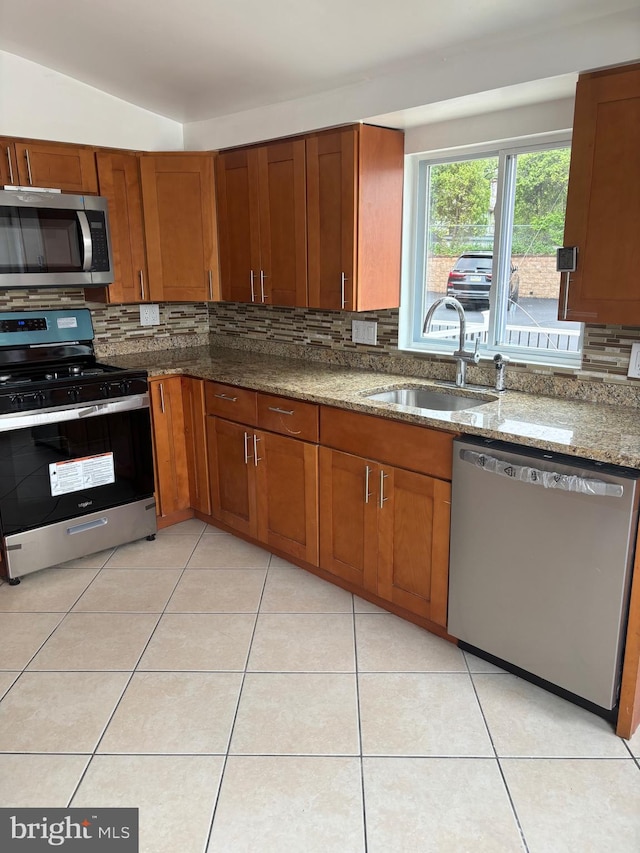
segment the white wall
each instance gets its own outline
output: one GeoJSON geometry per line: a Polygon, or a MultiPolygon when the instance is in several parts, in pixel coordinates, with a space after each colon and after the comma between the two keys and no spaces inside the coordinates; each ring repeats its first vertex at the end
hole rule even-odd
{"type": "Polygon", "coordinates": [[[574,98],[565,98],[553,101],[523,106],[410,128],[405,133],[405,152],[408,154],[488,144],[505,140],[516,140],[520,137],[529,137],[539,134],[544,135],[566,131],[570,133],[573,123],[574,98]]]}
{"type": "Polygon", "coordinates": [[[140,108],[69,77],[7,52],[0,51],[0,134],[113,147],[147,150],[181,150],[183,146],[183,128],[180,123],[140,108]]]}
{"type": "Polygon", "coordinates": [[[467,47],[458,46],[452,55],[437,54],[401,71],[312,97],[272,105],[204,121],[184,124],[185,147],[189,149],[223,148],[360,120],[528,82],[635,60],[640,57],[640,7],[625,12],[609,15],[587,23],[556,28],[547,32],[524,33],[517,39],[487,41],[480,56],[477,44],[467,47]]]}

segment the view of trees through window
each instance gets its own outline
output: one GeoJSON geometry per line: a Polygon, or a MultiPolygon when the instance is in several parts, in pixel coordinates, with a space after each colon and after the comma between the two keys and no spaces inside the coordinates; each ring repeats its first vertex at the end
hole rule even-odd
{"type": "MultiPolygon", "coordinates": [[[[426,163],[422,170],[425,230],[420,278],[425,282],[422,303],[423,312],[437,298],[446,294],[457,298],[466,310],[469,336],[479,338],[483,346],[537,350],[576,355],[580,345],[580,325],[557,321],[560,277],[555,268],[556,247],[562,246],[570,155],[569,147],[563,146],[437,163],[426,163]],[[495,263],[494,251],[505,259],[502,264],[495,263]]],[[[456,319],[443,307],[437,310],[428,338],[447,344],[456,334],[456,319]]]]}

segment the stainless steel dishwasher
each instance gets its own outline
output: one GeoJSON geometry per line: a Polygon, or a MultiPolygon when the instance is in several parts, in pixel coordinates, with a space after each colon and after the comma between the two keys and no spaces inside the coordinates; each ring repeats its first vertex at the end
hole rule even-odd
{"type": "Polygon", "coordinates": [[[609,718],[617,704],[638,514],[638,471],[493,441],[471,438],[454,441],[448,630],[464,647],[609,718]]]}

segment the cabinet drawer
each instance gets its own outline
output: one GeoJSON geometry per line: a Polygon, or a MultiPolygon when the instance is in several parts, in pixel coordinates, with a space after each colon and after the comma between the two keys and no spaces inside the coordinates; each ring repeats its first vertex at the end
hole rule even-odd
{"type": "Polygon", "coordinates": [[[298,401],[287,398],[263,394],[259,394],[257,403],[258,409],[258,426],[273,432],[280,433],[316,443],[319,435],[319,414],[317,405],[298,401]]]}
{"type": "Polygon", "coordinates": [[[456,434],[367,415],[326,407],[320,407],[320,438],[321,444],[349,453],[365,457],[398,467],[426,474],[444,480],[451,480],[452,466],[452,444],[456,434]]]}
{"type": "Polygon", "coordinates": [[[205,388],[205,406],[207,414],[220,416],[226,419],[243,423],[253,426],[257,425],[256,408],[256,401],[257,393],[254,391],[216,382],[207,381],[205,388]]]}

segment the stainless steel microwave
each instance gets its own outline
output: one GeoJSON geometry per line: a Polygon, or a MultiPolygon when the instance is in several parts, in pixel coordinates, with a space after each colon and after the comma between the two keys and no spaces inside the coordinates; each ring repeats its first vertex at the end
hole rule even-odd
{"type": "Polygon", "coordinates": [[[0,288],[59,287],[77,286],[86,287],[107,285],[113,281],[113,269],[107,203],[105,198],[93,196],[78,196],[56,192],[13,187],[0,190],[0,288]]]}

